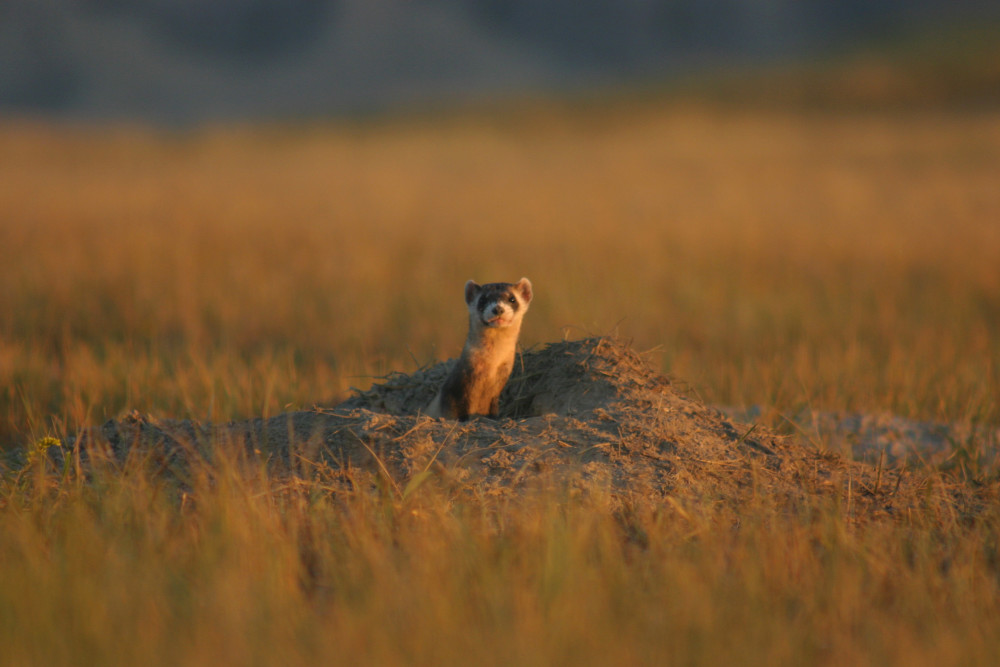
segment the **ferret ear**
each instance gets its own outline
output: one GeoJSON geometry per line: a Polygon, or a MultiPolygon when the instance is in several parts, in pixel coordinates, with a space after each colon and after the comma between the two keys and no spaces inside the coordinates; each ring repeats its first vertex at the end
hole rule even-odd
{"type": "Polygon", "coordinates": [[[533,290],[531,282],[526,277],[522,277],[519,282],[515,284],[515,288],[521,293],[523,299],[526,304],[532,300],[533,294],[533,290]]]}
{"type": "Polygon", "coordinates": [[[468,280],[465,286],[465,303],[470,304],[474,300],[480,290],[480,285],[473,280],[468,280]]]}

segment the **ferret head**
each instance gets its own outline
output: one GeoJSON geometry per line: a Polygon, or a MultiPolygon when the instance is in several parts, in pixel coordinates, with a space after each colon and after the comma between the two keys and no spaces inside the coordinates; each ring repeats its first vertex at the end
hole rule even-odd
{"type": "Polygon", "coordinates": [[[470,279],[465,286],[465,299],[468,306],[472,325],[494,328],[504,328],[520,322],[532,299],[532,285],[526,277],[515,283],[492,283],[480,285],[470,279]]]}

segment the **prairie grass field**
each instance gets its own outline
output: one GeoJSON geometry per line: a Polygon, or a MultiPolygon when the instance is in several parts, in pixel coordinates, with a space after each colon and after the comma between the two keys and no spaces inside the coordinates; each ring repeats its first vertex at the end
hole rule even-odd
{"type": "Polygon", "coordinates": [[[531,278],[536,293],[522,331],[522,345],[617,332],[708,405],[762,408],[761,425],[781,429],[802,409],[861,412],[996,429],[1000,422],[1000,116],[995,111],[831,112],[650,102],[574,107],[557,103],[363,120],[168,131],[134,127],[88,128],[9,119],[0,124],[0,447],[8,453],[0,470],[0,640],[6,664],[810,664],[989,665],[1000,655],[1000,518],[995,468],[906,464],[920,480],[909,511],[888,518],[852,513],[849,499],[824,496],[792,506],[758,493],[741,504],[738,521],[708,494],[666,504],[552,487],[503,501],[430,481],[405,498],[384,487],[337,490],[325,468],[294,477],[221,456],[177,479],[141,458],[57,467],[34,447],[45,436],[63,440],[132,411],[164,417],[225,422],[335,404],[379,377],[459,355],[467,323],[462,284],[531,278]]]}
{"type": "Polygon", "coordinates": [[[0,333],[0,441],[8,445],[90,425],[131,409],[179,417],[235,419],[339,400],[379,375],[458,355],[464,336],[463,283],[532,278],[539,295],[522,332],[525,347],[566,336],[617,331],[643,349],[657,348],[665,370],[687,382],[710,404],[885,410],[911,418],[999,423],[1000,347],[1000,121],[995,114],[835,115],[648,107],[578,111],[541,108],[501,114],[298,127],[210,129],[174,136],[135,129],[84,130],[15,124],[1,130],[0,333]]]}

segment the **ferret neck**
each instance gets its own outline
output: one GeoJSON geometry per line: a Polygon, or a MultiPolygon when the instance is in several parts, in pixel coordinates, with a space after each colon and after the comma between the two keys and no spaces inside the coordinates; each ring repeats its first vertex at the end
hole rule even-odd
{"type": "Polygon", "coordinates": [[[501,328],[486,327],[482,325],[470,327],[466,343],[466,348],[479,347],[486,347],[490,348],[507,343],[512,341],[516,343],[519,333],[520,325],[520,321],[516,321],[507,327],[501,328]]]}

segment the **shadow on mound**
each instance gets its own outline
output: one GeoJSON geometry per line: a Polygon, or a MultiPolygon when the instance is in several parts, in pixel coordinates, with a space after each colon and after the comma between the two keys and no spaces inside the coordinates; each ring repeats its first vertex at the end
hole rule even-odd
{"type": "Polygon", "coordinates": [[[763,497],[783,503],[823,494],[846,501],[853,510],[894,511],[895,491],[908,480],[902,469],[892,473],[803,446],[800,442],[734,421],[678,392],[673,384],[622,341],[609,338],[590,338],[557,343],[521,354],[501,401],[501,419],[480,418],[460,423],[421,415],[455,361],[441,363],[410,374],[395,374],[334,408],[295,412],[270,418],[223,424],[160,420],[134,415],[109,423],[84,438],[88,447],[105,446],[119,459],[138,448],[176,462],[194,454],[210,460],[220,449],[233,447],[256,461],[267,460],[277,469],[300,473],[315,465],[341,472],[356,486],[359,476],[400,488],[417,475],[433,474],[445,488],[472,490],[478,495],[513,495],[534,484],[551,482],[604,490],[619,503],[631,498],[708,500],[732,505],[763,497]]]}

